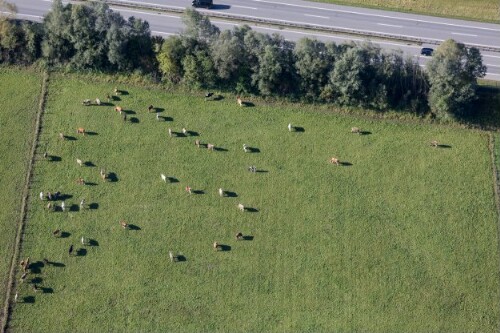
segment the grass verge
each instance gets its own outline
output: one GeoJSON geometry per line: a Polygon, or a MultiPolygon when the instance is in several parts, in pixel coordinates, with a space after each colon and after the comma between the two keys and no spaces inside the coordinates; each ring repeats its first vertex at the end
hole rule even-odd
{"type": "MultiPolygon", "coordinates": [[[[403,124],[318,112],[314,106],[263,105],[256,101],[254,106],[238,108],[233,98],[204,102],[202,97],[127,86],[118,87],[127,91],[109,105],[83,107],[80,101],[110,93],[114,85],[76,76],[56,75],[51,81],[41,140],[54,161],[36,161],[29,218],[21,255],[33,258],[33,274],[18,289],[23,301],[16,304],[10,328],[16,331],[139,331],[440,331],[497,331],[499,326],[499,293],[497,219],[491,172],[488,133],[433,125],[403,124]],[[49,212],[44,208],[47,203],[36,200],[39,191],[60,191],[65,197],[66,211],[49,212]],[[212,152],[194,146],[195,139],[221,148],[212,152]],[[193,133],[169,138],[167,128],[179,132],[184,126],[193,133]],[[170,263],[168,250],[184,256],[185,262],[170,263]],[[128,115],[126,123],[112,108],[120,104],[128,115]],[[350,134],[352,125],[367,130],[366,135],[350,134]],[[100,167],[112,175],[106,183],[99,178],[100,167]],[[334,155],[346,163],[337,167],[327,162],[334,155]],[[233,237],[240,230],[252,240],[236,241],[233,237]],[[212,242],[224,243],[226,251],[213,251],[212,242]],[[124,231],[118,223],[123,219],[135,227],[124,231]],[[74,134],[79,126],[90,132],[85,137],[74,134]],[[162,183],[160,173],[175,178],[174,182],[162,183]],[[231,195],[221,198],[216,191],[222,186],[231,195]],[[241,202],[253,210],[242,213],[236,207],[241,202]],[[243,153],[242,144],[255,148],[254,153],[243,153]],[[156,114],[146,112],[149,103],[158,107],[156,114]],[[247,166],[254,165],[263,172],[248,173],[247,166]],[[428,143],[437,139],[443,146],[433,149],[428,143]],[[53,238],[53,229],[62,229],[63,237],[53,238]],[[77,255],[68,256],[69,245],[74,245],[77,255]],[[294,124],[299,131],[288,132],[287,123],[294,124]],[[64,141],[57,138],[60,131],[70,137],[64,141]],[[79,185],[74,181],[81,176],[88,185],[79,185]],[[196,192],[190,195],[183,190],[188,185],[196,192]],[[80,200],[86,199],[85,209],[79,210],[80,200]],[[88,163],[81,167],[76,164],[76,158],[88,163]],[[48,258],[52,264],[45,265],[41,258],[48,258]]],[[[52,202],[61,208],[61,201],[52,202]]]]}

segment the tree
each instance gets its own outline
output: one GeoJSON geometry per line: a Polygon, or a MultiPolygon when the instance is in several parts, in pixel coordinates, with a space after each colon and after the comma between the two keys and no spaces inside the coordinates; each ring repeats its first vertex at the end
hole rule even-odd
{"type": "Polygon", "coordinates": [[[432,110],[438,118],[445,119],[451,117],[464,116],[468,110],[471,104],[477,97],[476,91],[477,87],[477,78],[483,77],[486,73],[486,66],[483,65],[481,56],[479,52],[476,48],[468,48],[463,44],[450,39],[442,43],[435,51],[433,57],[428,63],[426,68],[430,84],[429,101],[432,110]]]}
{"type": "Polygon", "coordinates": [[[323,42],[307,38],[304,38],[299,40],[295,46],[294,53],[296,59],[295,66],[297,73],[300,78],[300,84],[301,92],[306,98],[316,99],[319,97],[321,88],[326,84],[330,70],[333,66],[334,59],[328,51],[327,53],[327,47],[323,42]]]}
{"type": "Polygon", "coordinates": [[[70,33],[71,25],[70,18],[71,4],[64,6],[61,0],[54,0],[50,12],[45,16],[43,21],[44,31],[44,38],[42,42],[42,54],[49,62],[49,64],[61,64],[72,57],[74,53],[74,49],[70,39],[70,33]]]}
{"type": "Polygon", "coordinates": [[[182,16],[182,20],[185,26],[185,28],[181,34],[181,36],[192,39],[196,40],[200,43],[210,44],[211,41],[215,40],[218,36],[220,32],[219,28],[211,23],[208,17],[202,15],[197,11],[193,9],[187,8],[182,16]]]}
{"type": "Polygon", "coordinates": [[[181,37],[177,36],[171,36],[164,40],[160,50],[157,54],[157,60],[159,65],[159,69],[163,76],[163,78],[168,80],[173,83],[177,83],[181,81],[183,74],[183,68],[182,61],[186,54],[186,50],[182,42],[181,37]]]}

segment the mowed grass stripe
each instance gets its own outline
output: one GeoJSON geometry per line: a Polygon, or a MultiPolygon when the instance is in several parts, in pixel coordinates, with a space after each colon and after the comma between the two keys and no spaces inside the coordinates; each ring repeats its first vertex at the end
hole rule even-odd
{"type": "Polygon", "coordinates": [[[73,195],[65,204],[78,204],[81,199],[98,204],[97,210],[46,213],[42,203],[33,205],[22,255],[62,262],[65,267],[43,267],[39,275],[52,293],[34,295],[27,286],[22,292],[35,297],[33,304],[17,304],[12,324],[13,330],[64,331],[104,330],[109,331],[419,331],[496,330],[498,326],[498,242],[487,133],[445,127],[398,124],[316,112],[312,106],[272,106],[255,101],[256,107],[239,108],[231,96],[221,101],[204,102],[202,97],[124,86],[129,95],[121,95],[119,104],[140,122],[125,124],[111,106],[81,107],[81,99],[105,96],[114,86],[77,77],[57,75],[51,82],[42,138],[51,153],[61,157],[61,162],[37,163],[33,195],[44,189],[73,195]],[[82,236],[97,240],[100,246],[86,246],[86,256],[68,258],[67,248],[82,236]],[[199,133],[199,137],[169,138],[167,128],[179,131],[184,127],[199,133]],[[150,103],[166,110],[160,113],[174,121],[160,122],[145,110],[150,103]],[[194,147],[195,138],[228,150],[211,152],[194,147]],[[115,173],[118,181],[103,183],[99,178],[99,167],[115,173]],[[168,250],[183,254],[188,261],[170,264],[168,250]],[[71,234],[68,238],[54,239],[50,232],[57,227],[71,234]],[[211,247],[214,240],[231,247],[230,251],[215,252],[211,247]],[[334,166],[327,162],[334,155],[352,166],[334,166]],[[141,230],[123,230],[118,223],[122,218],[141,230]],[[365,136],[349,133],[353,125],[373,133],[365,136]],[[252,241],[235,241],[236,231],[255,237],[252,241]],[[161,173],[178,178],[179,182],[166,184],[160,180],[161,173]],[[237,197],[219,198],[217,188],[237,193],[237,197]],[[98,135],[76,136],[76,127],[83,127],[98,135]],[[236,206],[240,202],[259,211],[241,213],[236,206]],[[96,167],[77,167],[76,158],[92,162],[96,167]],[[97,186],[78,186],[75,181],[80,176],[97,186]],[[290,122],[306,131],[289,133],[286,126],[290,122]],[[260,153],[243,153],[243,144],[260,149],[260,153]],[[57,137],[61,131],[77,139],[61,142],[57,137]],[[434,139],[452,148],[433,148],[428,144],[434,139]],[[246,170],[250,164],[268,172],[252,174],[246,170]],[[188,185],[204,194],[188,194],[183,190],[188,185]]]}
{"type": "Polygon", "coordinates": [[[1,182],[0,193],[2,200],[0,212],[0,297],[2,305],[5,298],[10,265],[15,244],[16,230],[21,218],[20,214],[23,189],[30,156],[30,146],[33,141],[33,137],[36,113],[39,99],[41,82],[41,75],[33,71],[1,67],[0,72],[0,156],[1,160],[0,167],[1,182]]]}

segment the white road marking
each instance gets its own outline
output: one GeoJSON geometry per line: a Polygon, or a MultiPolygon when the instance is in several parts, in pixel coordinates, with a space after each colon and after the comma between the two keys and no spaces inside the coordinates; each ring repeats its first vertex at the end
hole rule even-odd
{"type": "Polygon", "coordinates": [[[482,56],[485,57],[497,58],[500,59],[500,56],[488,55],[483,54],[482,56]]]}
{"type": "Polygon", "coordinates": [[[377,25],[392,27],[403,28],[403,26],[397,25],[387,24],[381,23],[377,23],[377,25]]]}
{"type": "Polygon", "coordinates": [[[157,34],[172,35],[177,35],[179,34],[173,33],[164,32],[158,31],[150,31],[153,33],[157,34]]]}
{"type": "Polygon", "coordinates": [[[126,9],[113,7],[110,7],[111,9],[122,12],[129,12],[142,14],[149,15],[153,15],[157,16],[173,18],[180,19],[180,17],[179,16],[169,15],[159,14],[161,13],[147,12],[139,11],[126,9]]]}
{"type": "Polygon", "coordinates": [[[231,8],[235,7],[236,8],[242,8],[247,9],[258,10],[258,8],[254,7],[241,6],[237,5],[231,5],[231,8]]]}
{"type": "Polygon", "coordinates": [[[450,34],[454,35],[467,36],[474,37],[478,37],[477,35],[464,33],[457,33],[453,32],[450,34]]]}
{"type": "MultiPolygon", "coordinates": [[[[42,16],[32,15],[26,14],[14,13],[13,16],[23,16],[36,18],[41,19],[45,18],[42,16]]],[[[13,13],[5,12],[0,12],[2,14],[7,14],[9,15],[13,13]]]]}
{"type": "Polygon", "coordinates": [[[485,63],[486,66],[491,67],[495,67],[500,68],[500,65],[486,64],[485,63]]]}
{"type": "Polygon", "coordinates": [[[315,15],[308,14],[304,14],[304,16],[313,17],[318,18],[329,19],[330,17],[315,15]]]}
{"type": "Polygon", "coordinates": [[[290,4],[276,1],[260,0],[251,0],[251,1],[267,3],[296,7],[312,9],[318,9],[320,10],[336,12],[352,14],[377,17],[417,22],[434,24],[450,26],[455,26],[463,28],[479,29],[481,30],[496,31],[500,32],[500,29],[491,28],[475,26],[468,26],[461,24],[447,23],[443,22],[431,21],[419,19],[401,17],[397,17],[386,15],[377,14],[369,13],[365,13],[353,11],[343,10],[328,8],[313,6],[309,6],[294,4],[290,4]]]}
{"type": "MultiPolygon", "coordinates": [[[[169,5],[168,6],[162,5],[158,3],[153,3],[141,1],[137,1],[127,0],[126,1],[120,0],[116,0],[114,1],[123,2],[124,4],[128,3],[143,4],[158,6],[166,7],[171,8],[185,9],[186,7],[179,6],[175,6],[169,5]]],[[[46,1],[52,1],[50,0],[43,0],[46,1]]]]}

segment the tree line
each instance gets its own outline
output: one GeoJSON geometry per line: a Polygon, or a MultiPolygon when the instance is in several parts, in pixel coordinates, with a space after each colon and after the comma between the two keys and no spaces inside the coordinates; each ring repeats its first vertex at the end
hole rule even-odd
{"type": "MultiPolygon", "coordinates": [[[[397,51],[385,51],[370,42],[339,44],[304,38],[296,42],[287,41],[279,34],[261,34],[245,25],[222,31],[197,11],[187,8],[183,16],[185,27],[181,34],[165,38],[152,36],[148,22],[132,17],[126,20],[119,13],[112,11],[105,2],[92,2],[87,5],[71,4],[63,5],[61,0],[55,0],[50,11],[41,24],[13,20],[7,15],[0,18],[0,62],[29,64],[38,61],[47,66],[81,70],[90,69],[108,71],[135,71],[160,74],[164,83],[177,84],[194,89],[217,89],[261,96],[280,96],[296,100],[331,103],[339,105],[366,108],[382,111],[390,109],[422,114],[431,113],[441,119],[459,117],[468,113],[472,102],[477,98],[477,79],[485,76],[486,70],[478,50],[450,40],[440,45],[424,70],[415,59],[397,51]]],[[[0,9],[14,13],[15,9],[0,0],[0,9]]]]}

